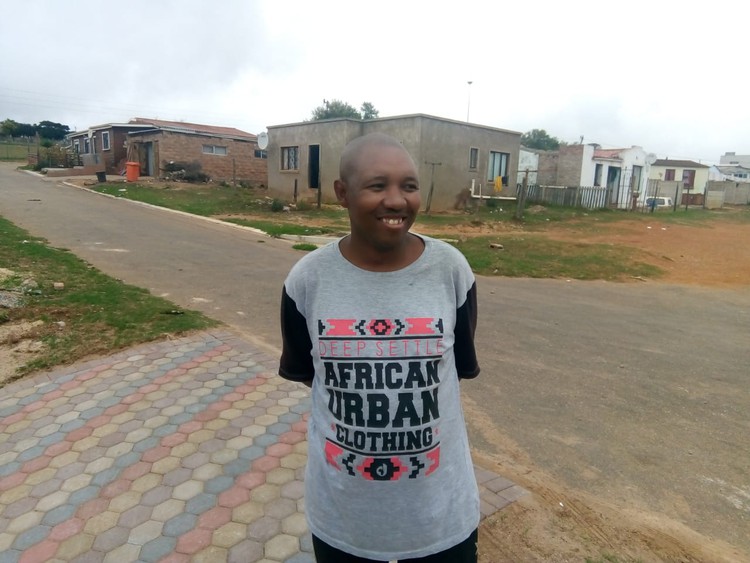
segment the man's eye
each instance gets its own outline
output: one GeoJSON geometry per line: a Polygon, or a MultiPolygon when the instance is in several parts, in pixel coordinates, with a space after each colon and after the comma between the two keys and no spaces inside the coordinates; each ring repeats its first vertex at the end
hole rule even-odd
{"type": "Polygon", "coordinates": [[[416,184],[406,184],[404,187],[405,190],[411,192],[417,191],[419,190],[419,186],[416,184]]]}

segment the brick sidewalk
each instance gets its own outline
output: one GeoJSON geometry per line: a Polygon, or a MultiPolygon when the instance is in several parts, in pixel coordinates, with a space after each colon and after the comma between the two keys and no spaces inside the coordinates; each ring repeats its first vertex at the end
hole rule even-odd
{"type": "MultiPolygon", "coordinates": [[[[180,339],[142,345],[114,355],[36,375],[4,387],[0,401],[0,562],[40,562],[54,560],[70,562],[188,561],[313,562],[310,536],[304,518],[303,477],[306,458],[306,419],[309,408],[309,390],[276,376],[277,360],[234,333],[204,332],[180,339]]],[[[527,492],[492,472],[477,468],[483,518],[506,506],[527,492]]]]}

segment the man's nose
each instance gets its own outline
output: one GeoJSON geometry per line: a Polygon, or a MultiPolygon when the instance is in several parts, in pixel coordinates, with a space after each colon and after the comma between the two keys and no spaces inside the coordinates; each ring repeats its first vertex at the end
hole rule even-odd
{"type": "Polygon", "coordinates": [[[396,184],[389,184],[387,187],[385,192],[384,203],[388,208],[401,208],[407,203],[403,192],[400,186],[396,184]]]}

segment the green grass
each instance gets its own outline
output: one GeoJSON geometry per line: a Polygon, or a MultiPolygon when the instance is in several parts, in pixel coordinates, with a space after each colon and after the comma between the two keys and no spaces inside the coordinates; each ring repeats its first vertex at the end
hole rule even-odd
{"type": "Polygon", "coordinates": [[[602,279],[612,281],[622,281],[636,277],[649,278],[656,278],[662,273],[660,269],[639,260],[639,251],[631,248],[604,244],[591,244],[560,242],[529,233],[525,235],[488,236],[468,238],[455,245],[465,255],[473,270],[479,274],[515,277],[550,278],[565,278],[585,280],[602,279]],[[491,243],[502,244],[502,249],[489,248],[491,243]]]}
{"type": "Polygon", "coordinates": [[[271,200],[257,195],[254,190],[238,187],[226,187],[214,184],[200,185],[185,185],[185,187],[157,187],[144,185],[136,183],[107,183],[91,186],[94,190],[111,195],[182,211],[193,214],[204,216],[226,215],[244,213],[266,207],[270,208],[271,200]]]}
{"type": "Polygon", "coordinates": [[[148,291],[126,284],[107,276],[67,251],[49,246],[45,240],[35,238],[0,216],[0,264],[16,273],[0,283],[2,290],[17,290],[25,279],[33,279],[37,284],[36,288],[26,293],[22,307],[3,310],[4,316],[0,322],[44,320],[35,337],[46,344],[44,352],[20,370],[19,375],[29,372],[71,362],[91,354],[101,354],[162,337],[215,326],[219,323],[195,311],[181,310],[167,300],[151,295],[148,291]],[[56,282],[64,283],[64,290],[53,289],[56,282]]]}
{"type": "MultiPolygon", "coordinates": [[[[7,143],[0,143],[0,161],[26,161],[29,151],[29,145],[25,144],[7,143]]],[[[36,151],[36,145],[31,145],[31,151],[35,153],[36,151]]]]}
{"type": "Polygon", "coordinates": [[[300,243],[299,244],[295,244],[292,248],[296,250],[307,251],[312,251],[318,249],[317,245],[305,243],[300,243]]]}

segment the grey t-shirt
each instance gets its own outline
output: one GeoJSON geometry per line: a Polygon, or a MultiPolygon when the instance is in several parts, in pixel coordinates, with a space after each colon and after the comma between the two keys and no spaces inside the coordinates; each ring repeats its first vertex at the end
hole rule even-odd
{"type": "Polygon", "coordinates": [[[474,378],[479,372],[473,341],[476,319],[476,290],[474,277],[464,257],[451,245],[424,236],[425,247],[421,257],[405,268],[392,272],[370,272],[354,266],[342,256],[336,242],[305,256],[293,267],[285,283],[282,301],[283,351],[279,373],[295,381],[312,380],[312,412],[308,424],[308,462],[306,470],[305,508],[310,530],[322,540],[346,552],[365,558],[381,560],[421,557],[444,550],[465,540],[479,524],[479,499],[460,400],[459,378],[474,378]]]}

